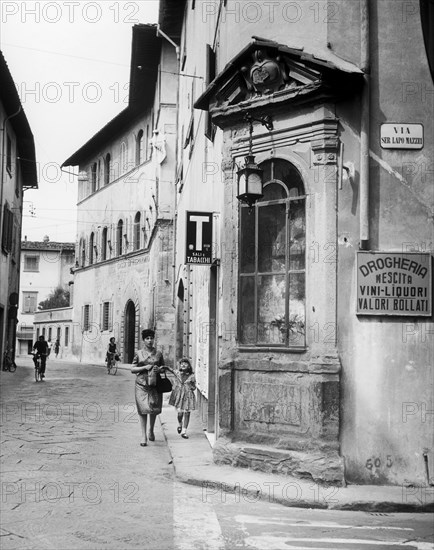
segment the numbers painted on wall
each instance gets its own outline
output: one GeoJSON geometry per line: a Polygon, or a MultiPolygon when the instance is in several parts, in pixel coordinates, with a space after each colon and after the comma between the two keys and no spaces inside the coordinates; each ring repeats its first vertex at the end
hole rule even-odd
{"type": "Polygon", "coordinates": [[[374,457],[368,458],[365,464],[365,467],[369,470],[377,469],[383,467],[391,468],[393,464],[393,459],[391,455],[387,455],[385,459],[383,459],[380,457],[374,457]]]}

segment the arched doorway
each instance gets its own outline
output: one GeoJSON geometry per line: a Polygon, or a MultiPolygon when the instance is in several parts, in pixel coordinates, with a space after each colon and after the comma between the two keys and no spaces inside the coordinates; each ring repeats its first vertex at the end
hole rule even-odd
{"type": "Polygon", "coordinates": [[[132,363],[134,357],[135,347],[136,319],[136,312],[134,303],[130,299],[127,303],[125,311],[124,336],[124,362],[128,363],[132,363]]]}

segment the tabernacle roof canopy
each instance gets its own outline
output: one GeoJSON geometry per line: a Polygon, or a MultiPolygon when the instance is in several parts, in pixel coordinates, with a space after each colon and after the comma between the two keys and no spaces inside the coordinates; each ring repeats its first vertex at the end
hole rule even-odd
{"type": "Polygon", "coordinates": [[[224,125],[226,119],[239,117],[246,111],[251,111],[257,108],[276,107],[285,103],[297,104],[333,98],[337,99],[353,94],[361,87],[363,80],[363,73],[357,66],[340,58],[330,51],[315,53],[306,52],[303,47],[292,47],[259,37],[252,37],[252,41],[231,60],[211,83],[195,104],[195,108],[209,111],[216,125],[224,125]]]}

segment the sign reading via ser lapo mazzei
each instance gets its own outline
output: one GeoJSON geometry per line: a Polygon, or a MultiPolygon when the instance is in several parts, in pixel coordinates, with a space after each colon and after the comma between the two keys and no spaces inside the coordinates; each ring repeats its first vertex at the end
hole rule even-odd
{"type": "Polygon", "coordinates": [[[421,253],[369,252],[357,252],[357,304],[356,313],[362,315],[428,316],[432,316],[432,298],[431,293],[432,283],[431,258],[430,254],[421,253]]]}
{"type": "Polygon", "coordinates": [[[187,211],[186,228],[186,263],[196,265],[212,265],[212,240],[213,232],[212,228],[213,214],[205,212],[195,212],[187,211]]]}
{"type": "Polygon", "coordinates": [[[387,149],[422,149],[424,145],[423,125],[418,123],[407,124],[389,123],[382,123],[380,131],[380,143],[382,148],[387,149]]]}

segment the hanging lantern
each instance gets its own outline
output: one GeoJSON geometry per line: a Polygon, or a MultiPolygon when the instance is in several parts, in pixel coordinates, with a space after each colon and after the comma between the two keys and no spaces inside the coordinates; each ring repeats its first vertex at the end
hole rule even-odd
{"type": "Polygon", "coordinates": [[[237,199],[241,202],[245,203],[249,206],[250,210],[256,202],[258,200],[263,196],[262,187],[262,178],[263,170],[255,163],[255,159],[252,153],[252,138],[253,128],[252,117],[248,114],[246,114],[245,118],[249,123],[249,152],[245,159],[245,166],[237,171],[238,179],[238,192],[237,199]]]}
{"type": "Polygon", "coordinates": [[[245,166],[237,171],[238,179],[238,192],[237,199],[241,202],[247,203],[250,208],[263,196],[262,187],[262,178],[263,170],[255,163],[255,159],[251,152],[245,157],[245,166]]]}

